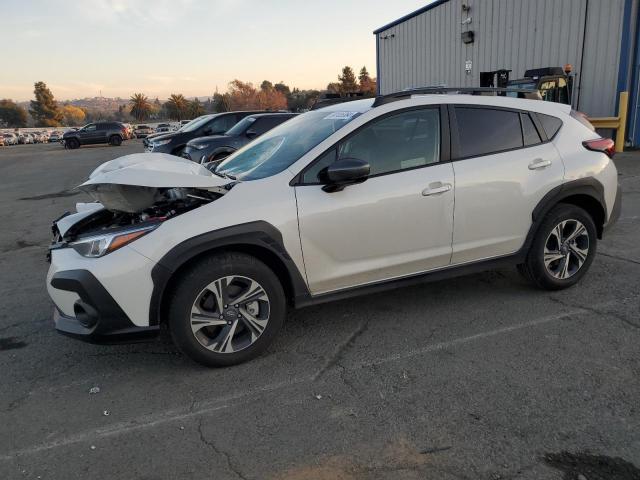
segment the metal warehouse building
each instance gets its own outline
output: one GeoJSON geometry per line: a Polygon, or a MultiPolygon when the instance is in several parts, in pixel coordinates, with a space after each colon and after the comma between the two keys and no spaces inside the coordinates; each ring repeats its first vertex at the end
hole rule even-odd
{"type": "Polygon", "coordinates": [[[511,78],[521,78],[527,69],[572,65],[574,74],[573,107],[593,117],[613,116],[617,114],[619,91],[629,91],[627,138],[635,146],[640,146],[640,25],[640,0],[439,0],[376,30],[378,90],[383,94],[414,87],[436,85],[480,87],[480,73],[504,69],[511,70],[511,78]]]}

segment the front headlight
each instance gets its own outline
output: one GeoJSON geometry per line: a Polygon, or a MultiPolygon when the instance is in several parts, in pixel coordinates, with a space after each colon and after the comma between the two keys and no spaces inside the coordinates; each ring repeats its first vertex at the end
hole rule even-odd
{"type": "Polygon", "coordinates": [[[93,236],[78,240],[69,244],[76,252],[85,257],[94,258],[100,257],[112,252],[145,235],[161,225],[156,223],[155,225],[107,234],[93,236]]]}
{"type": "Polygon", "coordinates": [[[210,144],[193,144],[189,146],[197,150],[202,150],[210,146],[208,145],[210,144]]]}
{"type": "Polygon", "coordinates": [[[167,139],[165,140],[153,141],[152,144],[153,147],[164,145],[165,145],[171,142],[171,139],[167,139]]]}

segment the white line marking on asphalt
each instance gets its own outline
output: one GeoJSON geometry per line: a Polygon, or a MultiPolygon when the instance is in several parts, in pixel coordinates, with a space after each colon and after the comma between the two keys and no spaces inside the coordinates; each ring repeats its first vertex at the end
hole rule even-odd
{"type": "MultiPolygon", "coordinates": [[[[169,410],[161,413],[148,415],[131,422],[122,422],[61,438],[54,441],[20,449],[0,455],[0,461],[7,461],[19,456],[29,455],[74,444],[91,441],[96,441],[100,439],[155,427],[164,424],[191,418],[238,406],[241,401],[250,401],[266,393],[271,393],[289,387],[313,382],[315,375],[272,384],[259,388],[203,402],[199,409],[184,408],[169,410]]],[[[583,309],[576,309],[571,311],[480,333],[430,345],[417,349],[359,363],[353,366],[347,366],[348,370],[383,364],[414,357],[499,335],[565,319],[577,315],[589,312],[583,309]]]]}

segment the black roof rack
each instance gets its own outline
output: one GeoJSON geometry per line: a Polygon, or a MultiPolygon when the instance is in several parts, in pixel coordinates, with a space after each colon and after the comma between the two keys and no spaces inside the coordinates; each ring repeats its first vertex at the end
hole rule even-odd
{"type": "Polygon", "coordinates": [[[490,93],[499,94],[514,93],[518,93],[531,95],[537,93],[537,90],[512,88],[475,87],[424,87],[405,90],[385,95],[377,96],[372,106],[374,108],[381,105],[395,101],[409,98],[414,95],[429,94],[445,94],[449,93],[479,95],[490,93]]]}

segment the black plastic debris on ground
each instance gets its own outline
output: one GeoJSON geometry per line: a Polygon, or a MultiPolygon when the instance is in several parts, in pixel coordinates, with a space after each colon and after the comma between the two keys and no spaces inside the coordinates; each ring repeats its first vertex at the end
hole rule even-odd
{"type": "Polygon", "coordinates": [[[619,457],[611,457],[586,453],[571,453],[564,451],[559,453],[548,453],[543,457],[546,464],[564,473],[563,480],[640,480],[640,470],[633,464],[619,457]]]}

